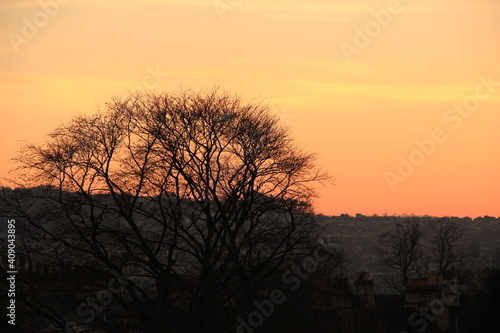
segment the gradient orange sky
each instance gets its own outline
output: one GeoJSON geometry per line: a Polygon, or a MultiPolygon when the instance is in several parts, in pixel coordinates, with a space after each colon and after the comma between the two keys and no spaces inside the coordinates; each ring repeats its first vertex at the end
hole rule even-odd
{"type": "Polygon", "coordinates": [[[6,177],[13,166],[9,161],[25,141],[41,142],[47,133],[76,114],[93,112],[111,97],[141,86],[161,90],[200,89],[217,85],[248,98],[267,98],[300,145],[319,154],[319,164],[336,179],[336,185],[320,188],[315,207],[318,214],[408,214],[446,216],[500,216],[500,2],[496,0],[404,0],[398,1],[282,0],[141,0],[1,0],[0,6],[0,177],[6,177]],[[425,155],[419,152],[416,140],[429,143],[436,128],[447,136],[425,155]],[[399,175],[400,161],[411,159],[419,163],[410,175],[399,175]],[[465,103],[475,110],[465,117],[453,111],[454,104],[460,107],[465,103]],[[494,81],[489,87],[480,86],[481,79],[494,81]],[[400,177],[391,187],[388,175],[400,177]],[[367,30],[370,36],[360,37],[358,32],[367,30]]]}

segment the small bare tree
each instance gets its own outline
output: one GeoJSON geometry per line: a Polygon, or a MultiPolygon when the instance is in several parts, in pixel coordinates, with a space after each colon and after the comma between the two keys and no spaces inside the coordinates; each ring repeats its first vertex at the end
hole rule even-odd
{"type": "Polygon", "coordinates": [[[437,263],[438,272],[452,272],[460,284],[464,286],[469,293],[474,291],[477,286],[478,278],[478,273],[487,265],[487,261],[481,257],[481,252],[479,243],[470,243],[466,245],[462,241],[465,234],[462,228],[455,222],[448,222],[444,219],[436,223],[431,224],[433,231],[432,246],[429,252],[431,256],[427,261],[437,263]]]}
{"type": "Polygon", "coordinates": [[[449,223],[441,221],[435,224],[432,224],[432,228],[434,232],[433,242],[435,257],[433,259],[437,261],[439,273],[452,270],[462,263],[466,256],[465,252],[460,250],[460,242],[464,235],[464,232],[460,226],[453,222],[449,223]]]}
{"type": "Polygon", "coordinates": [[[384,233],[379,236],[379,240],[381,248],[379,255],[383,264],[392,270],[394,274],[387,277],[385,281],[390,288],[396,290],[402,294],[406,293],[408,280],[419,276],[421,268],[421,264],[420,260],[422,256],[421,242],[422,234],[422,227],[417,219],[408,220],[404,223],[397,223],[394,230],[384,233]]]}
{"type": "MultiPolygon", "coordinates": [[[[311,253],[310,237],[315,228],[310,202],[314,195],[313,184],[329,179],[314,166],[314,155],[302,151],[295,146],[287,130],[280,126],[277,118],[270,115],[268,106],[257,103],[243,103],[241,99],[216,90],[205,93],[185,92],[177,94],[137,94],[108,103],[105,110],[91,116],[80,116],[55,130],[44,144],[27,146],[18,159],[23,187],[46,184],[47,191],[29,193],[30,200],[16,198],[9,200],[24,224],[29,225],[39,248],[45,249],[35,254],[44,259],[57,258],[67,266],[90,262],[108,272],[118,272],[129,277],[125,290],[112,299],[127,308],[128,314],[143,332],[219,332],[253,301],[256,295],[276,271],[293,257],[311,253]],[[38,209],[33,212],[33,199],[38,209]]],[[[58,316],[57,326],[61,327],[68,316],[58,316]]],[[[99,327],[100,323],[95,320],[84,325],[99,327]]],[[[102,323],[102,327],[112,331],[109,323],[102,323]]]]}

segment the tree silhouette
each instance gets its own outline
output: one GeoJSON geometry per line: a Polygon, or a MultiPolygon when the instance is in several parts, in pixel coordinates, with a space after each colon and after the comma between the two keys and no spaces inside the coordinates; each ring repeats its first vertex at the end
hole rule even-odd
{"type": "MultiPolygon", "coordinates": [[[[141,93],[108,102],[105,109],[92,116],[79,116],[56,129],[43,144],[26,146],[18,158],[20,181],[25,190],[9,191],[3,202],[19,220],[25,248],[34,261],[49,262],[64,267],[90,267],[102,276],[92,282],[95,288],[105,288],[114,275],[128,276],[122,291],[112,294],[113,302],[102,310],[109,318],[116,303],[142,332],[218,332],[230,326],[236,316],[247,308],[272,275],[294,257],[311,253],[311,242],[315,229],[310,202],[314,195],[313,184],[330,179],[314,166],[314,155],[297,149],[289,134],[269,112],[269,107],[260,103],[245,103],[239,98],[216,89],[207,92],[141,93]],[[43,184],[34,191],[29,188],[43,184]]],[[[52,307],[51,327],[68,330],[68,320],[74,321],[69,331],[80,331],[103,326],[110,331],[119,330],[99,315],[75,318],[73,307],[60,314],[52,307]]]]}
{"type": "Polygon", "coordinates": [[[394,230],[384,233],[379,236],[379,240],[381,248],[379,255],[383,264],[392,270],[396,274],[390,276],[385,279],[387,284],[390,288],[394,289],[403,294],[406,293],[408,279],[417,278],[421,269],[422,247],[421,249],[422,227],[417,219],[408,220],[404,223],[397,223],[394,230]]]}
{"type": "Polygon", "coordinates": [[[472,293],[477,286],[479,276],[477,275],[485,266],[486,262],[480,258],[480,249],[474,249],[474,243],[470,243],[467,248],[463,243],[463,239],[465,235],[464,229],[455,222],[446,222],[443,218],[441,221],[431,224],[433,232],[431,255],[428,261],[434,260],[437,263],[439,272],[452,272],[454,277],[458,278],[458,282],[465,287],[468,293],[472,293]]]}
{"type": "Polygon", "coordinates": [[[458,247],[462,238],[463,238],[464,234],[463,230],[455,223],[446,223],[442,221],[436,224],[432,224],[432,228],[434,232],[433,241],[439,272],[445,272],[457,267],[463,260],[465,256],[465,253],[461,252],[458,247]]]}

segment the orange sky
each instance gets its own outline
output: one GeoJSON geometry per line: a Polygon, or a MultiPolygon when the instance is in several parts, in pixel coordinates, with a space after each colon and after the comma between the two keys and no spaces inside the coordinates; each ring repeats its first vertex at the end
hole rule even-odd
{"type": "Polygon", "coordinates": [[[327,215],[344,213],[473,216],[500,216],[500,3],[496,0],[404,0],[398,1],[342,0],[177,0],[1,0],[0,5],[0,162],[0,177],[8,177],[9,160],[25,141],[38,142],[50,131],[76,114],[93,112],[111,97],[139,87],[166,90],[211,87],[216,84],[249,98],[266,96],[302,146],[319,154],[319,164],[336,178],[336,185],[320,189],[320,197],[316,201],[316,211],[327,215]],[[437,128],[439,142],[430,143],[437,128]]]}

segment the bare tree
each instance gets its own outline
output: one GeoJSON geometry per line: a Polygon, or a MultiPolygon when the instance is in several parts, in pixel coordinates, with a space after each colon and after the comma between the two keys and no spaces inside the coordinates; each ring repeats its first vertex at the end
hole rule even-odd
{"type": "Polygon", "coordinates": [[[408,280],[419,276],[421,265],[420,260],[422,256],[421,242],[422,234],[422,227],[417,219],[408,220],[404,223],[397,223],[394,230],[381,234],[379,238],[381,249],[379,253],[382,263],[393,271],[394,275],[389,276],[385,281],[390,288],[394,289],[405,295],[408,280]]]}
{"type": "Polygon", "coordinates": [[[462,240],[465,234],[462,228],[456,222],[446,222],[446,219],[430,225],[434,232],[432,246],[430,252],[432,257],[428,261],[433,261],[437,263],[438,272],[452,272],[462,286],[464,286],[468,293],[472,293],[477,288],[477,284],[479,280],[479,272],[487,266],[487,260],[481,257],[480,243],[475,243],[463,244],[462,240]]]}
{"type": "Polygon", "coordinates": [[[433,244],[435,248],[435,256],[434,260],[436,260],[438,265],[439,273],[455,269],[462,263],[466,256],[465,252],[460,250],[460,242],[464,235],[464,232],[460,226],[453,222],[451,224],[441,221],[435,224],[431,224],[434,231],[433,244]]]}
{"type": "MultiPolygon", "coordinates": [[[[313,184],[329,178],[314,166],[314,155],[298,149],[288,133],[269,112],[269,107],[260,103],[243,103],[241,99],[215,89],[206,93],[184,92],[176,94],[138,94],[106,104],[106,110],[91,116],[80,116],[56,129],[44,144],[27,146],[18,159],[22,182],[25,188],[37,185],[49,186],[43,194],[30,191],[31,201],[15,200],[12,205],[41,245],[52,245],[35,254],[45,260],[51,255],[67,265],[93,263],[109,276],[114,272],[129,276],[124,291],[114,297],[143,332],[218,332],[249,306],[259,291],[279,268],[294,257],[310,253],[310,237],[315,228],[310,201],[314,195],[313,184]],[[38,207],[34,217],[32,200],[36,200],[38,207]]],[[[83,325],[100,326],[98,319],[83,325]]]]}

